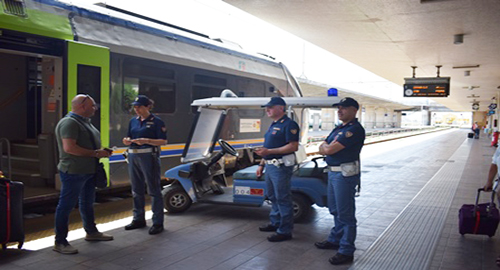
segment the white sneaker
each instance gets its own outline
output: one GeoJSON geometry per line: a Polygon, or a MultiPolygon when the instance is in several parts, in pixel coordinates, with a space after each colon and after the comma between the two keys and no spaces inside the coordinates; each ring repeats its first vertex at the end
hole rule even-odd
{"type": "Polygon", "coordinates": [[[69,243],[63,244],[59,244],[55,243],[53,250],[62,254],[74,254],[78,253],[78,250],[70,245],[69,243]]]}
{"type": "Polygon", "coordinates": [[[96,233],[87,234],[85,238],[86,241],[109,241],[114,239],[113,236],[100,232],[94,232],[96,233]]]}

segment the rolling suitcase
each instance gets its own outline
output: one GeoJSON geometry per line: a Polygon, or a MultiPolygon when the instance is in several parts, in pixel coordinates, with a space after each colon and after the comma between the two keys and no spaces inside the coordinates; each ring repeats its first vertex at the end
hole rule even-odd
{"type": "Polygon", "coordinates": [[[496,193],[494,190],[492,191],[491,202],[479,204],[478,203],[481,191],[485,191],[481,187],[478,191],[476,199],[476,204],[471,205],[465,204],[460,208],[459,213],[459,231],[461,235],[468,234],[472,234],[487,235],[491,237],[495,234],[500,220],[500,216],[499,211],[496,206],[494,202],[494,198],[496,193]]]}
{"type": "Polygon", "coordinates": [[[18,248],[20,249],[24,243],[25,235],[24,230],[23,209],[24,187],[23,183],[11,181],[4,178],[0,178],[0,243],[2,244],[2,248],[5,249],[8,243],[13,242],[18,242],[18,248]]]}
{"type": "Polygon", "coordinates": [[[473,138],[474,137],[474,133],[470,132],[469,134],[468,132],[468,138],[473,138]]]}

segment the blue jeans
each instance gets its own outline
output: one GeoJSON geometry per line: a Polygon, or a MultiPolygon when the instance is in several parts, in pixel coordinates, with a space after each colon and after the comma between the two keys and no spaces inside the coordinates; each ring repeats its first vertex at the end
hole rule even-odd
{"type": "Polygon", "coordinates": [[[150,153],[139,153],[135,154],[131,153],[128,156],[129,165],[128,169],[130,177],[133,197],[133,219],[139,221],[145,220],[145,186],[147,183],[148,193],[152,198],[152,209],[153,215],[152,220],[154,225],[163,225],[164,221],[163,201],[161,191],[161,186],[160,177],[161,173],[160,168],[160,158],[150,153]]]}
{"type": "Polygon", "coordinates": [[[293,166],[288,167],[282,166],[278,167],[267,164],[265,173],[266,189],[266,196],[272,203],[271,211],[269,216],[271,224],[278,227],[277,233],[282,234],[291,234],[293,229],[293,204],[291,190],[291,178],[293,171],[293,166]]]}
{"type": "Polygon", "coordinates": [[[59,244],[67,243],[66,239],[68,234],[69,218],[70,213],[79,201],[79,209],[83,224],[83,227],[88,234],[93,233],[98,231],[95,225],[93,204],[95,200],[95,191],[94,174],[69,174],[59,171],[60,179],[62,184],[59,201],[55,213],[55,241],[59,244]]]}
{"type": "Polygon", "coordinates": [[[355,197],[356,187],[360,182],[360,175],[356,175],[348,177],[342,176],[341,172],[328,172],[328,185],[327,189],[328,199],[328,207],[330,212],[334,218],[334,227],[332,228],[327,240],[340,246],[338,252],[344,255],[352,256],[355,250],[355,244],[354,244],[356,237],[357,221],[355,217],[355,197]]]}

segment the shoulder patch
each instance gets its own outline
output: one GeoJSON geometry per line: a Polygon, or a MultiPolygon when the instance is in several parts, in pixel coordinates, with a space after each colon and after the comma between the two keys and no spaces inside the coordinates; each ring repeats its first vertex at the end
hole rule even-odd
{"type": "Polygon", "coordinates": [[[298,130],[296,129],[291,129],[290,132],[295,135],[295,133],[296,135],[298,130]]]}
{"type": "Polygon", "coordinates": [[[348,139],[350,137],[354,135],[353,134],[351,131],[347,131],[345,135],[348,139]]]}

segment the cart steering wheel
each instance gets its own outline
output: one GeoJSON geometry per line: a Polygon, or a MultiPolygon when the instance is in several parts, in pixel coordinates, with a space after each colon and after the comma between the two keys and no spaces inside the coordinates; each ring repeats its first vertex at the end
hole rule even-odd
{"type": "Polygon", "coordinates": [[[237,151],[228,143],[224,140],[223,139],[219,139],[218,142],[224,152],[237,157],[239,155],[237,151]]]}

